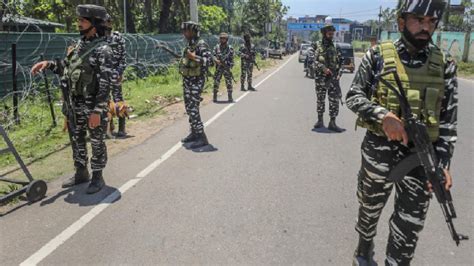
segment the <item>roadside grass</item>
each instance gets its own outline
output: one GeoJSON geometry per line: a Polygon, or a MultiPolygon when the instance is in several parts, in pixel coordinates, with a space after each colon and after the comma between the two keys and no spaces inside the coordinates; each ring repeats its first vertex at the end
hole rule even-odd
{"type": "Polygon", "coordinates": [[[458,62],[458,72],[459,76],[469,78],[474,79],[474,63],[472,62],[458,62]]]}
{"type": "MultiPolygon", "coordinates": [[[[64,149],[70,149],[68,133],[63,131],[64,118],[61,112],[60,96],[58,91],[57,95],[53,95],[55,112],[57,117],[57,126],[53,128],[49,107],[46,102],[36,97],[29,97],[20,104],[21,124],[8,127],[8,134],[23,160],[27,164],[35,163],[43,165],[45,169],[38,175],[33,174],[35,178],[39,176],[47,180],[54,180],[60,173],[52,170],[55,165],[46,165],[48,160],[42,160],[64,149]]],[[[123,86],[124,98],[133,109],[134,120],[144,120],[164,114],[163,108],[171,104],[181,101],[183,97],[182,88],[182,79],[175,65],[170,65],[166,74],[151,76],[140,79],[124,81],[123,86]]],[[[25,179],[24,174],[16,172],[18,165],[12,154],[5,154],[0,156],[0,176],[14,173],[15,178],[25,179]]],[[[235,65],[232,70],[235,80],[239,83],[240,75],[240,59],[235,57],[235,65]]],[[[272,66],[274,61],[257,59],[257,62],[262,70],[272,66]]],[[[7,193],[14,188],[8,184],[0,181],[0,195],[7,193]]],[[[205,93],[211,92],[213,85],[213,77],[209,75],[205,88],[205,93]]],[[[0,150],[6,148],[6,144],[0,139],[0,150]]],[[[219,86],[225,87],[224,78],[219,86]]],[[[210,71],[214,74],[214,66],[210,71]]],[[[8,98],[6,102],[12,102],[8,98]]],[[[236,83],[233,88],[237,89],[236,83]]]]}

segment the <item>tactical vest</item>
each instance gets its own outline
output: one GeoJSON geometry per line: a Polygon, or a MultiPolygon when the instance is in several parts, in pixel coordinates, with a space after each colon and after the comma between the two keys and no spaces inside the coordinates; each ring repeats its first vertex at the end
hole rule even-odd
{"type": "MultiPolygon", "coordinates": [[[[441,103],[444,96],[445,85],[444,74],[444,56],[438,47],[432,47],[426,63],[421,68],[410,68],[404,65],[401,61],[395,46],[392,42],[386,42],[381,44],[379,48],[384,62],[384,72],[390,69],[396,69],[405,90],[410,105],[414,115],[425,124],[431,141],[434,142],[439,138],[439,130],[441,103]]],[[[385,108],[399,117],[402,117],[399,101],[396,95],[382,83],[379,83],[376,90],[373,94],[371,100],[375,103],[385,108]]],[[[365,122],[359,118],[357,124],[379,135],[385,135],[381,124],[365,122]]],[[[383,78],[397,88],[394,74],[390,74],[383,78]]]]}
{"type": "Polygon", "coordinates": [[[179,73],[185,77],[195,77],[200,76],[202,75],[202,71],[201,66],[198,62],[191,60],[187,58],[187,53],[188,51],[193,52],[195,52],[197,47],[198,46],[203,44],[203,40],[199,40],[196,44],[191,45],[187,47],[183,50],[183,55],[179,62],[179,73]]]}
{"type": "Polygon", "coordinates": [[[70,94],[74,96],[84,96],[96,94],[98,89],[97,71],[90,65],[88,56],[99,46],[108,44],[103,39],[99,38],[86,45],[81,51],[78,51],[80,44],[77,44],[68,54],[66,58],[66,66],[64,72],[66,78],[69,86],[70,94]]]}
{"type": "Polygon", "coordinates": [[[337,51],[335,45],[329,45],[325,46],[322,42],[319,42],[316,48],[315,52],[316,52],[318,56],[317,60],[328,68],[332,70],[336,70],[338,65],[337,58],[337,51]]]}

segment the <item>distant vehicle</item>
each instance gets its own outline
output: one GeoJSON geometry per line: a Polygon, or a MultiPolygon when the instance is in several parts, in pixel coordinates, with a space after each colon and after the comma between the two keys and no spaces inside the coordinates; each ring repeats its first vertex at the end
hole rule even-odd
{"type": "Polygon", "coordinates": [[[286,52],[284,47],[277,41],[271,41],[269,44],[268,51],[267,49],[268,55],[268,57],[277,57],[280,59],[282,59],[286,52]]]}
{"type": "Polygon", "coordinates": [[[314,49],[311,47],[306,50],[307,52],[306,60],[304,63],[305,70],[304,68],[305,73],[305,77],[310,77],[308,78],[314,79],[315,77],[315,71],[314,67],[315,55],[314,49]]]}
{"type": "Polygon", "coordinates": [[[350,73],[354,73],[355,67],[354,55],[354,51],[352,45],[348,43],[336,43],[336,47],[341,51],[342,57],[342,69],[350,71],[350,73]]]}
{"type": "Polygon", "coordinates": [[[311,44],[301,44],[300,48],[299,57],[299,62],[302,63],[306,60],[306,55],[307,57],[308,50],[311,46],[311,44]]]}

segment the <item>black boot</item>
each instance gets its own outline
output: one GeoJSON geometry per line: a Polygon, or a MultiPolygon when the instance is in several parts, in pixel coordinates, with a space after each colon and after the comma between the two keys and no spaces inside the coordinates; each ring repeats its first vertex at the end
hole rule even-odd
{"type": "Polygon", "coordinates": [[[205,133],[199,133],[201,134],[197,134],[197,140],[189,147],[192,149],[196,149],[209,145],[209,143],[207,137],[205,133]]]}
{"type": "Polygon", "coordinates": [[[318,115],[318,120],[314,126],[315,129],[323,128],[324,126],[323,115],[318,115]]]}
{"type": "Polygon", "coordinates": [[[241,91],[248,91],[246,90],[244,85],[241,85],[241,91]]]}
{"type": "Polygon", "coordinates": [[[217,96],[218,98],[217,92],[218,94],[217,90],[214,90],[213,95],[213,102],[216,103],[217,101],[217,96]]]}
{"type": "Polygon", "coordinates": [[[378,265],[374,259],[374,245],[373,241],[368,241],[361,239],[360,237],[358,246],[354,254],[352,266],[376,266],[378,265]]]}
{"type": "Polygon", "coordinates": [[[67,180],[62,184],[62,188],[67,188],[80,184],[87,182],[90,180],[90,176],[87,167],[78,167],[80,168],[76,168],[76,172],[75,172],[74,176],[73,176],[67,180]]]}
{"type": "Polygon", "coordinates": [[[192,131],[191,131],[188,136],[182,139],[181,142],[184,143],[188,143],[196,141],[198,136],[192,131]]]}
{"type": "Polygon", "coordinates": [[[228,92],[228,102],[230,103],[234,102],[232,92],[228,92]]]}
{"type": "Polygon", "coordinates": [[[340,133],[344,131],[336,125],[336,118],[331,118],[330,122],[328,126],[328,129],[335,132],[340,133]]]}
{"type": "Polygon", "coordinates": [[[248,90],[251,91],[255,91],[257,90],[253,87],[251,87],[253,86],[249,84],[248,86],[248,90]]]}
{"type": "Polygon", "coordinates": [[[105,186],[105,182],[103,178],[102,171],[93,171],[93,174],[92,179],[87,190],[87,194],[93,194],[98,192],[105,186]]]}
{"type": "Polygon", "coordinates": [[[118,129],[117,137],[120,138],[125,138],[127,135],[125,128],[126,123],[126,119],[125,117],[121,117],[117,120],[119,121],[118,124],[119,124],[118,129]]]}

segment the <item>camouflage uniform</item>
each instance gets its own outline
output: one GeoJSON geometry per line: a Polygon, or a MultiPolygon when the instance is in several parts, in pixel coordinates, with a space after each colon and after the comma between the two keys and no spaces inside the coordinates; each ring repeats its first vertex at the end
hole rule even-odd
{"type": "Polygon", "coordinates": [[[329,114],[331,118],[336,118],[339,113],[339,99],[337,91],[334,84],[341,68],[341,54],[336,48],[333,42],[324,39],[316,44],[315,53],[314,69],[315,73],[315,89],[317,97],[317,112],[320,117],[325,113],[325,104],[326,94],[328,95],[329,103],[329,114]],[[332,70],[333,76],[327,77],[324,73],[325,68],[332,70]]]}
{"type": "Polygon", "coordinates": [[[68,56],[70,58],[77,54],[84,57],[95,73],[88,73],[96,76],[95,90],[86,92],[86,95],[80,91],[73,93],[70,84],[73,83],[65,73],[69,63],[68,59],[64,60],[49,61],[49,68],[55,73],[61,76],[61,85],[65,90],[69,92],[75,117],[75,121],[68,121],[69,132],[73,154],[74,164],[76,168],[83,168],[87,167],[88,161],[88,156],[86,144],[86,133],[88,130],[90,136],[92,149],[91,168],[93,172],[101,171],[105,168],[107,161],[107,148],[104,140],[106,131],[107,121],[108,102],[111,88],[116,82],[114,72],[114,62],[111,48],[107,45],[107,41],[106,37],[97,37],[90,39],[82,38],[68,56]],[[88,121],[89,117],[92,113],[101,114],[101,125],[93,129],[88,127],[88,121]]]}
{"type": "MultiPolygon", "coordinates": [[[[117,73],[118,77],[122,76],[126,68],[126,59],[125,40],[120,33],[115,31],[109,36],[107,40],[110,45],[111,43],[112,52],[113,50],[114,69],[117,73]]],[[[124,101],[122,90],[122,86],[121,82],[116,82],[113,86],[112,93],[112,97],[115,102],[124,101]]]]}
{"type": "Polygon", "coordinates": [[[213,51],[213,56],[218,60],[220,60],[222,65],[216,65],[216,71],[214,77],[214,94],[218,91],[222,75],[224,75],[225,80],[228,93],[231,95],[233,91],[233,80],[231,71],[234,65],[234,51],[231,45],[227,45],[223,46],[221,44],[217,44],[213,51]]]}
{"type": "MultiPolygon", "coordinates": [[[[376,227],[383,208],[394,186],[396,191],[395,200],[395,208],[390,220],[390,233],[386,253],[386,265],[409,265],[414,255],[419,233],[423,228],[429,204],[430,196],[427,187],[427,179],[421,169],[416,169],[412,172],[402,181],[397,183],[389,182],[387,177],[392,168],[409,154],[409,148],[397,141],[388,141],[386,137],[368,130],[362,145],[362,166],[358,175],[358,185],[357,196],[360,204],[358,221],[356,227],[362,241],[372,241],[376,234],[376,227]]],[[[447,168],[450,162],[457,136],[457,89],[456,66],[453,60],[446,60],[444,67],[445,90],[441,105],[439,135],[439,139],[433,143],[442,167],[447,168]]],[[[389,111],[385,108],[370,100],[371,87],[376,67],[376,59],[379,54],[379,46],[370,49],[363,59],[350,90],[347,95],[347,106],[364,121],[381,124],[384,117],[389,111]]],[[[431,50],[435,48],[431,45],[419,51],[412,56],[408,53],[404,39],[394,42],[396,50],[403,65],[409,68],[419,68],[426,64],[431,50]]]]}
{"type": "MultiPolygon", "coordinates": [[[[122,81],[118,79],[123,76],[123,74],[126,68],[126,59],[125,40],[120,33],[115,31],[107,38],[108,42],[111,46],[113,53],[115,75],[114,78],[117,82],[114,83],[112,89],[112,98],[115,103],[124,102],[124,99],[122,91],[122,81]]],[[[126,135],[125,130],[126,117],[118,117],[119,123],[118,137],[123,137],[126,135]]],[[[113,120],[111,119],[110,123],[112,128],[113,124],[113,120]]]]}
{"type": "Polygon", "coordinates": [[[191,130],[194,134],[204,134],[204,128],[200,113],[200,103],[202,100],[201,96],[205,83],[207,70],[212,61],[212,55],[206,43],[200,39],[195,39],[189,42],[188,47],[186,47],[183,57],[185,57],[188,50],[194,51],[199,58],[199,63],[201,71],[199,76],[188,76],[183,74],[183,90],[185,106],[186,111],[189,117],[189,121],[191,130]]]}
{"type": "Polygon", "coordinates": [[[252,85],[253,79],[252,81],[253,75],[253,69],[254,63],[256,59],[256,49],[254,45],[252,44],[244,44],[246,43],[242,44],[239,50],[239,54],[241,58],[241,86],[242,90],[245,90],[245,82],[247,79],[248,89],[253,89],[252,85]]]}

